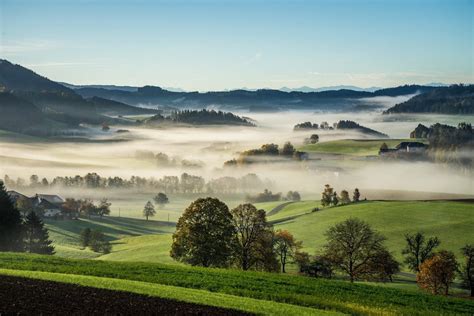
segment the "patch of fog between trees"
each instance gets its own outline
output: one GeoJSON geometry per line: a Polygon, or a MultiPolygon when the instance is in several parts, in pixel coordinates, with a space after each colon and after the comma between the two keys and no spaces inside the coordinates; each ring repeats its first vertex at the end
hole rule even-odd
{"type": "Polygon", "coordinates": [[[422,115],[383,116],[379,113],[319,113],[304,111],[291,111],[271,114],[255,113],[237,113],[256,120],[259,127],[186,127],[159,129],[151,129],[123,127],[131,131],[126,136],[129,140],[125,142],[109,143],[53,142],[10,142],[0,143],[0,178],[7,174],[12,178],[21,177],[27,179],[33,174],[50,179],[56,176],[72,176],[95,172],[104,177],[118,176],[128,178],[132,175],[159,178],[166,175],[179,175],[184,172],[201,176],[208,180],[228,175],[238,177],[255,172],[262,180],[269,179],[273,184],[272,190],[279,192],[294,190],[318,195],[324,184],[329,183],[339,192],[343,189],[352,190],[356,187],[369,190],[374,189],[474,194],[472,171],[453,168],[446,165],[423,162],[384,162],[369,160],[332,161],[334,157],[328,156],[319,160],[306,162],[282,161],[278,163],[258,164],[235,168],[223,168],[224,162],[238,156],[239,152],[259,147],[266,143],[274,143],[281,146],[288,140],[297,147],[302,144],[304,139],[314,133],[319,135],[321,142],[344,138],[362,139],[368,136],[349,131],[322,131],[318,130],[292,131],[295,124],[307,121],[318,123],[325,121],[331,124],[340,120],[353,120],[364,126],[383,132],[394,138],[407,138],[410,132],[420,123],[428,125],[438,122],[456,125],[460,121],[474,122],[474,116],[422,115]],[[138,152],[164,153],[177,162],[160,166],[154,159],[138,159],[138,152]],[[191,162],[192,167],[184,165],[183,161],[191,162]]]}

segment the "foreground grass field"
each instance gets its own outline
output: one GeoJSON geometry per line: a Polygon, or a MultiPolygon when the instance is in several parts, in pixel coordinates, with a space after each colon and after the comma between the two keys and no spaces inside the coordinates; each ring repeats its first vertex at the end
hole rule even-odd
{"type": "MultiPolygon", "coordinates": [[[[405,245],[404,234],[421,231],[428,236],[438,236],[441,241],[440,249],[452,250],[459,256],[459,249],[465,245],[474,241],[474,204],[462,202],[442,201],[402,201],[369,201],[342,206],[322,209],[317,212],[305,214],[311,207],[307,202],[300,202],[292,203],[275,215],[279,215],[279,219],[270,215],[269,220],[277,219],[276,228],[289,230],[299,240],[303,241],[304,250],[313,253],[321,249],[326,240],[324,234],[329,227],[348,218],[355,217],[366,221],[387,238],[386,244],[398,260],[402,261],[401,250],[405,245]],[[284,221],[280,219],[286,214],[291,215],[299,211],[304,215],[284,221]]],[[[314,206],[320,206],[315,201],[314,206]]]]}
{"type": "Polygon", "coordinates": [[[366,140],[347,139],[343,140],[338,140],[305,145],[298,149],[307,152],[330,154],[348,155],[357,156],[365,156],[378,155],[380,147],[383,143],[387,144],[389,148],[393,148],[401,142],[404,141],[419,141],[423,142],[427,140],[401,139],[382,139],[366,140]]]}
{"type": "Polygon", "coordinates": [[[10,274],[123,290],[184,300],[191,302],[224,307],[229,307],[266,314],[285,314],[289,315],[322,314],[321,309],[351,314],[368,315],[395,314],[412,315],[470,315],[474,309],[474,301],[449,297],[433,296],[425,293],[380,287],[362,284],[352,284],[343,281],[316,279],[286,275],[232,270],[210,269],[171,265],[127,262],[127,263],[90,260],[76,260],[36,255],[3,253],[0,257],[0,274],[10,274]],[[275,303],[284,303],[285,305],[272,305],[275,303]]]}

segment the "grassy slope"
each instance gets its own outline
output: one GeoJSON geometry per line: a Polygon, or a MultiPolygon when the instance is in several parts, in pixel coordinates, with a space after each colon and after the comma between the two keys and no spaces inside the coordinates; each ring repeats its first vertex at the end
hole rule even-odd
{"type": "MultiPolygon", "coordinates": [[[[418,292],[386,288],[334,280],[328,280],[286,275],[233,270],[228,270],[157,264],[109,262],[105,261],[75,260],[53,257],[35,255],[2,253],[0,257],[0,269],[38,271],[122,279],[201,290],[262,300],[278,302],[321,309],[327,309],[354,314],[398,314],[413,315],[470,314],[474,308],[474,301],[435,296],[418,292]]],[[[210,292],[195,294],[196,303],[205,302],[210,292]]],[[[81,278],[60,276],[58,277],[75,282],[81,278]]],[[[128,290],[134,286],[125,283],[120,283],[124,290],[128,290]]],[[[103,286],[108,286],[108,280],[101,279],[105,282],[103,286]]],[[[101,280],[95,280],[95,284],[101,285],[101,280]]],[[[160,294],[159,287],[153,294],[160,294]]],[[[299,313],[288,311],[291,315],[299,313]]],[[[0,274],[6,271],[0,270],[0,274]]]]}
{"type": "Polygon", "coordinates": [[[127,237],[113,242],[113,252],[109,254],[101,256],[97,259],[105,260],[122,261],[154,262],[157,263],[161,263],[178,264],[170,256],[170,250],[172,241],[171,234],[161,234],[159,235],[147,235],[135,237],[127,237]]]}
{"type": "MultiPolygon", "coordinates": [[[[152,220],[148,221],[143,220],[119,217],[105,217],[102,219],[85,219],[66,221],[46,220],[46,224],[51,238],[54,242],[58,256],[73,258],[93,258],[100,255],[87,249],[81,249],[79,242],[79,234],[85,227],[102,231],[112,241],[116,241],[122,238],[145,235],[156,234],[171,234],[174,230],[174,223],[161,222],[152,220]]],[[[121,250],[120,244],[116,244],[117,250],[121,250]]]]}
{"type": "MultiPolygon", "coordinates": [[[[329,227],[350,217],[356,217],[366,221],[388,238],[386,244],[399,260],[401,260],[401,251],[404,246],[404,234],[421,231],[429,236],[436,235],[441,239],[441,245],[439,249],[449,249],[459,255],[459,250],[464,244],[474,241],[474,205],[466,203],[445,201],[415,202],[386,202],[372,201],[326,209],[276,224],[276,228],[286,229],[293,233],[298,240],[302,240],[306,251],[313,253],[321,248],[325,242],[324,234],[329,227]]],[[[300,204],[302,212],[309,207],[307,203],[301,202],[290,205],[295,208],[300,204]]]]}
{"type": "Polygon", "coordinates": [[[319,201],[311,200],[308,201],[294,202],[283,207],[282,209],[268,217],[268,220],[273,221],[278,221],[283,219],[310,213],[313,208],[317,207],[321,207],[319,201]]]}
{"type": "MultiPolygon", "coordinates": [[[[299,150],[307,152],[321,153],[330,154],[339,154],[357,156],[361,156],[378,155],[379,150],[381,145],[385,142],[391,149],[403,141],[407,141],[406,139],[385,139],[363,140],[346,139],[344,140],[339,140],[324,142],[313,144],[305,145],[299,148],[299,150]]],[[[410,139],[409,141],[421,141],[423,140],[418,140],[410,139]]]]}

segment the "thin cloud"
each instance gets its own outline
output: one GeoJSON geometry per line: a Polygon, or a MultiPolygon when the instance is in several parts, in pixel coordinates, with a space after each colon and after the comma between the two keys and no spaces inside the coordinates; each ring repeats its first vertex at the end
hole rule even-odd
{"type": "Polygon", "coordinates": [[[58,47],[57,43],[47,40],[22,40],[20,41],[3,41],[0,45],[0,51],[2,55],[13,55],[31,52],[34,52],[48,50],[58,47]]]}

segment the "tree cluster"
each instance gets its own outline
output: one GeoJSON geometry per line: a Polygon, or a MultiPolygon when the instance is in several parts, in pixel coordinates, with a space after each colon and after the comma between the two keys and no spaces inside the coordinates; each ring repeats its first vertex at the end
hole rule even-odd
{"type": "Polygon", "coordinates": [[[67,214],[71,218],[76,218],[80,215],[90,218],[92,216],[98,216],[102,217],[110,214],[110,209],[111,203],[105,198],[101,199],[98,203],[94,203],[90,198],[82,199],[66,198],[65,202],[61,206],[63,212],[67,214]]]}
{"type": "MultiPolygon", "coordinates": [[[[348,191],[342,190],[339,196],[336,191],[328,184],[326,184],[322,193],[321,204],[323,207],[330,206],[336,206],[340,204],[347,204],[352,203],[348,191]]],[[[352,202],[359,202],[360,198],[360,194],[359,189],[356,188],[353,193],[352,202]]]]}
{"type": "Polygon", "coordinates": [[[88,247],[95,252],[100,252],[106,254],[111,253],[112,246],[105,236],[105,234],[98,230],[92,230],[89,228],[84,228],[80,233],[80,245],[84,248],[88,247]]]}
{"type": "Polygon", "coordinates": [[[10,188],[17,188],[19,189],[27,187],[38,188],[59,187],[97,189],[147,189],[157,191],[161,191],[167,194],[174,193],[233,193],[252,192],[263,189],[266,184],[256,174],[248,174],[239,178],[231,177],[222,177],[207,181],[202,177],[184,173],[180,177],[174,176],[164,176],[159,179],[133,176],[129,179],[125,179],[120,177],[102,177],[96,173],[89,173],[84,176],[64,177],[56,177],[51,180],[44,178],[41,181],[37,175],[31,175],[29,184],[25,179],[19,178],[15,180],[6,175],[4,178],[5,185],[10,188]]]}
{"type": "Polygon", "coordinates": [[[172,244],[171,255],[174,259],[185,263],[207,267],[229,267],[234,266],[244,270],[251,270],[277,271],[281,268],[285,273],[285,267],[296,255],[301,247],[301,243],[296,241],[288,231],[280,231],[274,232],[272,226],[267,222],[265,211],[256,209],[252,204],[242,204],[231,210],[220,200],[213,198],[200,198],[193,202],[184,212],[178,221],[172,244]]]}
{"type": "Polygon", "coordinates": [[[159,114],[149,119],[145,120],[145,123],[148,124],[158,123],[166,121],[196,125],[233,125],[252,126],[256,126],[251,121],[245,118],[236,115],[230,112],[217,111],[213,110],[201,109],[203,110],[186,110],[174,111],[167,117],[159,114]]]}
{"type": "Polygon", "coordinates": [[[306,152],[297,151],[294,147],[290,142],[286,142],[281,149],[277,144],[266,144],[262,145],[259,149],[253,149],[241,152],[238,158],[227,161],[224,164],[224,166],[232,166],[249,164],[256,163],[266,163],[271,162],[277,160],[285,160],[292,159],[300,161],[300,160],[304,160],[306,156],[306,152]]]}
{"type": "Polygon", "coordinates": [[[272,193],[272,191],[265,189],[264,191],[255,195],[247,195],[246,197],[246,201],[252,203],[260,203],[265,202],[282,201],[280,200],[289,201],[299,201],[301,200],[301,196],[299,192],[295,191],[288,191],[286,195],[283,198],[282,193],[272,193]]]}

